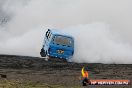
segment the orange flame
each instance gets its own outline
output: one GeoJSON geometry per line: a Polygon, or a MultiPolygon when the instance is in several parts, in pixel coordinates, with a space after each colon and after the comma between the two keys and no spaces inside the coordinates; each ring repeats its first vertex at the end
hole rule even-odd
{"type": "Polygon", "coordinates": [[[88,78],[89,74],[88,76],[88,71],[84,71],[84,66],[81,71],[83,77],[86,78],[84,77],[88,78]]]}

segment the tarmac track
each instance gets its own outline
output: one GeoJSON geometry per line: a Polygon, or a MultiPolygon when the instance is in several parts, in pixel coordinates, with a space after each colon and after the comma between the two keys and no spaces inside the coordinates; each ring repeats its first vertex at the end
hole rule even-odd
{"type": "MultiPolygon", "coordinates": [[[[73,86],[78,86],[82,87],[80,80],[79,80],[81,69],[83,66],[87,66],[89,69],[89,73],[90,79],[130,79],[131,81],[132,77],[132,64],[109,64],[91,63],[68,63],[64,61],[50,60],[52,61],[46,61],[42,58],[34,57],[23,56],[7,55],[0,55],[0,74],[2,74],[7,75],[7,79],[15,80],[15,79],[19,80],[18,79],[24,82],[32,80],[33,81],[43,83],[54,84],[58,85],[62,85],[68,88],[68,87],[73,86]]],[[[132,88],[130,84],[129,86],[114,86],[112,87],[108,86],[94,87],[97,88],[132,88]]]]}

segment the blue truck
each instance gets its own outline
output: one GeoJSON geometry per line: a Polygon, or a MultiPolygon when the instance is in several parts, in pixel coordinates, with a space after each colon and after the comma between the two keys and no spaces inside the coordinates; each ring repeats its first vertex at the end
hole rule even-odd
{"type": "Polygon", "coordinates": [[[41,51],[40,52],[41,57],[46,57],[47,59],[47,60],[51,58],[54,59],[61,59],[65,60],[69,62],[71,62],[71,59],[74,53],[74,38],[71,36],[64,33],[62,33],[52,29],[48,29],[45,34],[44,40],[41,51]],[[53,57],[55,58],[52,58],[53,57]]]}

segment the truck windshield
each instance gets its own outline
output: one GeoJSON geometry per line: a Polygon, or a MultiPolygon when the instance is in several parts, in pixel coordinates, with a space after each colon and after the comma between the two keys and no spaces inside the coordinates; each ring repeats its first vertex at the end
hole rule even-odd
{"type": "Polygon", "coordinates": [[[53,41],[58,44],[63,45],[72,46],[72,38],[64,36],[56,35],[55,37],[54,35],[53,41]]]}

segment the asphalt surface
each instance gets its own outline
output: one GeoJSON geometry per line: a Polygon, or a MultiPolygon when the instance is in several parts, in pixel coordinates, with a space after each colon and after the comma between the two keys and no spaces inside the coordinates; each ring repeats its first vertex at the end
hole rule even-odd
{"type": "MultiPolygon", "coordinates": [[[[53,85],[61,85],[67,87],[65,88],[76,87],[82,87],[81,80],[80,81],[81,73],[81,69],[83,66],[87,66],[89,70],[89,78],[92,79],[127,79],[132,80],[132,64],[109,64],[91,63],[68,63],[64,61],[59,61],[53,58],[52,59],[54,60],[46,61],[45,62],[44,58],[32,57],[22,56],[4,55],[0,55],[0,74],[5,75],[6,75],[8,80],[21,80],[22,82],[31,81],[42,83],[45,83],[53,85]]],[[[108,86],[86,86],[89,88],[132,88],[131,85],[122,85],[124,86],[119,85],[113,86],[115,85],[110,86],[106,85],[108,86]]]]}

